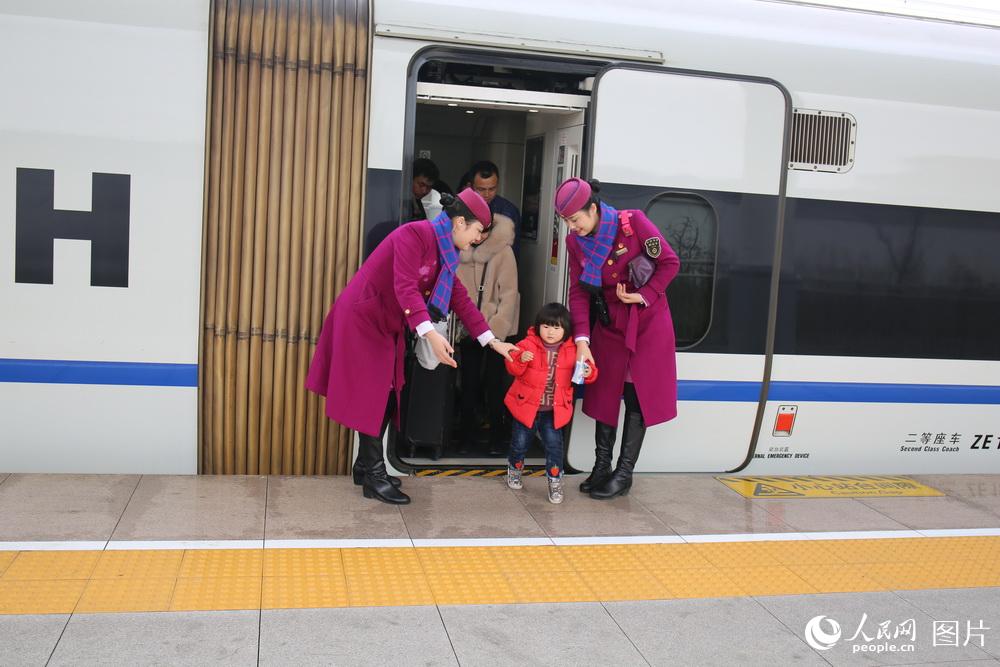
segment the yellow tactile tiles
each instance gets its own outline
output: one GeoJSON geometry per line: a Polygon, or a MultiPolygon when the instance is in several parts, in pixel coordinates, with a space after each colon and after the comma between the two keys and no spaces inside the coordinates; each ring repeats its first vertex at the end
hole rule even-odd
{"type": "Polygon", "coordinates": [[[37,580],[41,581],[62,580],[85,580],[89,579],[102,553],[98,551],[52,551],[32,552],[20,552],[1,577],[3,581],[20,580],[37,580]]]}
{"type": "Polygon", "coordinates": [[[0,551],[0,577],[13,561],[16,556],[18,552],[14,551],[0,551]]]}
{"type": "Polygon", "coordinates": [[[48,581],[16,580],[8,580],[0,578],[0,614],[63,614],[73,612],[88,582],[84,580],[52,580],[48,581]]]}
{"type": "Polygon", "coordinates": [[[349,607],[348,591],[345,577],[341,574],[316,576],[272,577],[265,576],[263,580],[261,606],[264,609],[349,607]]]}
{"type": "Polygon", "coordinates": [[[110,580],[94,579],[89,581],[74,611],[82,613],[97,612],[157,611],[169,611],[172,596],[177,582],[175,578],[139,578],[110,580]]]}
{"type": "Polygon", "coordinates": [[[762,541],[574,546],[521,546],[203,550],[0,552],[0,614],[298,608],[633,600],[1000,586],[1000,537],[919,538],[762,541]]]}
{"type": "Polygon", "coordinates": [[[159,550],[129,551],[110,551],[100,552],[100,557],[91,576],[94,579],[146,579],[173,578],[177,576],[184,554],[181,550],[159,550]]]}

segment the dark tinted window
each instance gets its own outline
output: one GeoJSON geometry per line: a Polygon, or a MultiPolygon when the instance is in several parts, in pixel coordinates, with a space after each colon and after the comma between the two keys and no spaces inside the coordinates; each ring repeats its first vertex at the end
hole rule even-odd
{"type": "Polygon", "coordinates": [[[665,193],[654,198],[646,208],[647,217],[656,225],[677,254],[681,261],[680,271],[666,291],[673,318],[678,349],[694,345],[708,333],[711,320],[715,276],[718,220],[714,210],[706,200],[698,195],[683,193],[665,193]]]}

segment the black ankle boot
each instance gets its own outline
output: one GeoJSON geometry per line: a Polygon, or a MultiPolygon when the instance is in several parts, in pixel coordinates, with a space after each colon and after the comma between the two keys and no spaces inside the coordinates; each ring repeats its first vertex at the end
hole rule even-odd
{"type": "MultiPolygon", "coordinates": [[[[352,468],[353,481],[355,485],[362,486],[364,479],[364,469],[361,456],[359,455],[352,468]]],[[[401,481],[397,477],[386,474],[390,483],[397,488],[401,488],[401,481]]],[[[384,469],[384,461],[380,461],[380,462],[384,469]]]]}
{"type": "Polygon", "coordinates": [[[362,466],[365,472],[362,485],[364,497],[377,499],[388,504],[410,504],[410,498],[391,483],[390,479],[387,474],[382,453],[382,443],[378,440],[369,436],[361,435],[359,439],[359,459],[362,459],[362,466]]]}
{"type": "Polygon", "coordinates": [[[632,486],[632,474],[640,452],[646,429],[642,416],[640,412],[626,412],[624,419],[623,436],[622,445],[616,469],[602,486],[595,486],[590,493],[590,497],[597,499],[608,499],[621,495],[626,495],[632,486]]]}
{"type": "Polygon", "coordinates": [[[613,450],[617,428],[598,421],[596,425],[595,440],[596,446],[595,463],[591,473],[579,486],[580,492],[589,494],[595,488],[601,487],[612,474],[611,465],[613,450]]]}

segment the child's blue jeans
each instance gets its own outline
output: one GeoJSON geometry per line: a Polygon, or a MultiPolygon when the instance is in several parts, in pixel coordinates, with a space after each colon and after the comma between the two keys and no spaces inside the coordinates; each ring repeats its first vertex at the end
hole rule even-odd
{"type": "Polygon", "coordinates": [[[556,477],[561,474],[563,466],[563,437],[561,429],[554,428],[554,412],[538,410],[534,424],[530,429],[516,419],[513,420],[509,458],[509,463],[513,466],[520,467],[530,446],[533,439],[533,435],[537,430],[543,443],[546,457],[546,468],[548,477],[556,477]]]}

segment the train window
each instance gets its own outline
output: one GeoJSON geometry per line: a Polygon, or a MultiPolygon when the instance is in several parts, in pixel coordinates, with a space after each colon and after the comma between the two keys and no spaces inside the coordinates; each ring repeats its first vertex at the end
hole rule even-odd
{"type": "Polygon", "coordinates": [[[718,219],[714,208],[703,197],[690,193],[663,193],[653,198],[646,208],[647,217],[656,225],[681,260],[680,272],[666,290],[674,323],[677,348],[692,347],[707,334],[711,321],[716,265],[718,219]]]}

